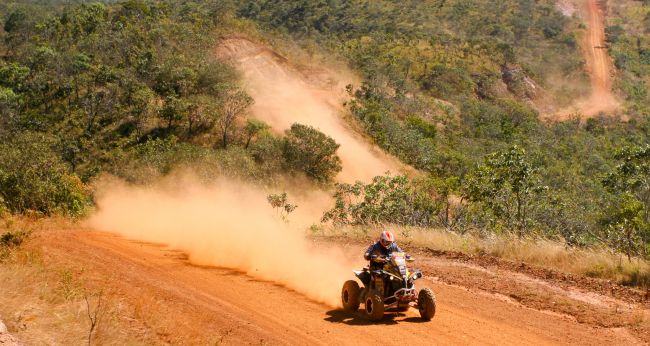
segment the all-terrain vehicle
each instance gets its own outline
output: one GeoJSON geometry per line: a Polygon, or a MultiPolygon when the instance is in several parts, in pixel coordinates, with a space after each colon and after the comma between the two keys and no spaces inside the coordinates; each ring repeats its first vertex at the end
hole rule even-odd
{"type": "Polygon", "coordinates": [[[353,312],[358,310],[362,301],[364,304],[366,317],[372,321],[379,321],[383,316],[385,311],[406,311],[411,307],[417,307],[423,319],[430,320],[434,317],[436,310],[435,296],[432,290],[428,288],[423,288],[417,293],[413,282],[423,276],[420,270],[411,270],[407,267],[406,262],[413,262],[412,258],[407,258],[403,252],[392,253],[389,257],[379,257],[374,261],[385,264],[382,270],[371,270],[368,266],[359,271],[354,271],[355,275],[362,281],[369,279],[369,284],[361,289],[356,280],[349,280],[344,283],[341,294],[343,307],[346,311],[353,312]]]}

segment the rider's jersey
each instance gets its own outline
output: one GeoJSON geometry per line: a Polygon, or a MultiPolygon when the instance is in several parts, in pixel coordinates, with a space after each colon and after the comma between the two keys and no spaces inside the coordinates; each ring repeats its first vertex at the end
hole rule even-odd
{"type": "Polygon", "coordinates": [[[365,259],[370,261],[370,269],[375,270],[383,268],[383,264],[375,262],[370,260],[373,255],[385,257],[389,255],[394,252],[403,252],[399,246],[394,242],[387,248],[381,245],[382,244],[378,241],[371,245],[367,250],[364,255],[365,259]]]}

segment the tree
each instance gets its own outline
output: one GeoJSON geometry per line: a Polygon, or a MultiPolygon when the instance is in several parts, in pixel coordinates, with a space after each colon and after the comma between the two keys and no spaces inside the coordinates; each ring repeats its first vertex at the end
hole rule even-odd
{"type": "Polygon", "coordinates": [[[222,132],[222,147],[227,149],[229,136],[233,129],[237,119],[242,116],[245,110],[253,104],[254,100],[241,89],[236,89],[227,93],[223,108],[223,113],[219,123],[220,128],[222,132]]]}
{"type": "Polygon", "coordinates": [[[287,197],[287,193],[284,192],[280,194],[270,194],[267,196],[267,200],[272,207],[278,212],[280,216],[284,221],[288,221],[289,214],[293,212],[298,206],[293,204],[290,204],[287,197]]]}
{"type": "Polygon", "coordinates": [[[41,134],[24,132],[0,144],[0,199],[11,212],[20,213],[31,210],[47,215],[59,212],[75,216],[81,214],[88,201],[85,187],[78,177],[71,174],[52,149],[55,140],[41,134]]]}
{"type": "Polygon", "coordinates": [[[388,223],[404,225],[427,226],[432,225],[438,208],[426,189],[411,181],[405,176],[387,176],[377,176],[369,183],[356,182],[355,184],[337,183],[334,195],[335,201],[334,207],[325,213],[322,218],[322,222],[331,221],[335,224],[343,224],[362,225],[388,223]]]}
{"type": "Polygon", "coordinates": [[[470,173],[464,186],[464,196],[472,202],[478,203],[479,207],[490,216],[495,218],[492,222],[503,222],[508,230],[515,230],[521,239],[531,225],[530,211],[538,194],[548,188],[541,184],[537,171],[527,159],[525,150],[516,145],[507,149],[488,155],[483,164],[478,166],[474,171],[470,173]]]}
{"type": "Polygon", "coordinates": [[[247,137],[244,149],[248,149],[252,139],[260,133],[270,127],[262,121],[252,118],[246,120],[247,121],[246,125],[244,129],[246,133],[247,137]]]}
{"type": "Polygon", "coordinates": [[[183,99],[171,96],[165,99],[164,106],[160,110],[160,117],[167,122],[166,128],[168,133],[172,131],[176,123],[187,117],[190,107],[189,103],[183,99]]]}
{"type": "Polygon", "coordinates": [[[438,215],[439,219],[439,223],[448,229],[454,228],[459,218],[462,207],[465,198],[461,196],[459,200],[455,197],[461,185],[461,182],[459,178],[454,176],[444,177],[439,177],[432,175],[430,175],[425,183],[432,185],[434,192],[434,200],[440,205],[437,209],[441,210],[438,215]]]}
{"type": "MultiPolygon", "coordinates": [[[[603,181],[604,186],[611,192],[617,195],[629,196],[624,199],[625,203],[620,203],[626,205],[632,205],[635,200],[638,204],[641,220],[643,225],[650,225],[650,145],[644,146],[630,146],[622,149],[616,153],[615,158],[620,162],[613,171],[609,173],[603,181]]],[[[645,227],[644,231],[639,231],[639,236],[641,239],[641,252],[644,257],[648,257],[647,245],[650,240],[650,231],[645,227]]],[[[631,208],[627,207],[618,207],[613,209],[615,214],[620,213],[620,210],[627,210],[631,208]]]]}
{"type": "Polygon", "coordinates": [[[624,194],[615,205],[608,210],[607,216],[603,221],[605,227],[606,239],[611,247],[625,254],[630,262],[633,255],[639,255],[639,250],[645,251],[645,243],[644,236],[647,232],[650,225],[644,221],[644,205],[630,194],[624,194]]]}
{"type": "Polygon", "coordinates": [[[18,97],[12,89],[6,88],[0,85],[0,126],[2,130],[0,130],[0,135],[3,130],[12,131],[13,126],[15,121],[14,119],[18,102],[18,97]]]}
{"type": "Polygon", "coordinates": [[[296,123],[292,125],[290,129],[286,131],[286,136],[283,143],[283,156],[289,170],[303,172],[309,177],[320,183],[329,183],[335,175],[340,172],[342,168],[340,158],[335,154],[339,146],[331,137],[324,134],[313,127],[296,123]]]}

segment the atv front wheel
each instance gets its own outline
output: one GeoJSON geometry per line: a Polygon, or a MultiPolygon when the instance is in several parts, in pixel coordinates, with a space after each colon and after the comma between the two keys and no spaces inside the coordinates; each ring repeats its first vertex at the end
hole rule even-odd
{"type": "Polygon", "coordinates": [[[436,312],[436,305],[435,296],[432,290],[428,288],[423,288],[418,295],[418,309],[420,313],[422,319],[427,320],[431,320],[434,316],[436,312]]]}
{"type": "Polygon", "coordinates": [[[341,297],[344,310],[351,312],[356,312],[358,309],[360,304],[359,293],[360,295],[360,290],[359,286],[357,282],[352,280],[349,280],[344,283],[342,290],[341,297]]]}
{"type": "Polygon", "coordinates": [[[374,293],[370,293],[367,297],[365,301],[365,313],[367,318],[372,321],[378,321],[382,319],[384,314],[384,308],[383,299],[378,294],[374,293]]]}

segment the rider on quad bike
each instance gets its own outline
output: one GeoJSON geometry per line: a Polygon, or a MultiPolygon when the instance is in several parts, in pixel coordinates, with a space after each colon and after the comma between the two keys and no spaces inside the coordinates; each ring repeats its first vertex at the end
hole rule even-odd
{"type": "Polygon", "coordinates": [[[422,271],[407,267],[407,263],[415,260],[404,253],[394,241],[394,235],[388,231],[383,231],[378,241],[369,247],[364,255],[365,259],[370,261],[370,265],[360,270],[353,271],[356,277],[363,283],[363,288],[354,280],[347,280],[343,286],[341,296],[344,310],[351,312],[357,311],[361,303],[363,303],[366,317],[372,321],[378,321],[383,317],[385,311],[406,311],[411,307],[417,307],[423,320],[431,320],[435,314],[436,307],[435,296],[431,288],[424,288],[417,292],[414,282],[423,277],[422,271]]]}
{"type": "MultiPolygon", "coordinates": [[[[375,270],[382,269],[387,258],[394,252],[403,252],[402,250],[395,241],[395,237],[391,231],[383,231],[380,236],[378,241],[369,246],[369,247],[364,254],[364,259],[370,261],[370,270],[375,270]]],[[[371,278],[370,273],[364,272],[360,280],[367,286],[371,278]]],[[[406,259],[410,258],[410,256],[406,254],[406,259]]]]}

